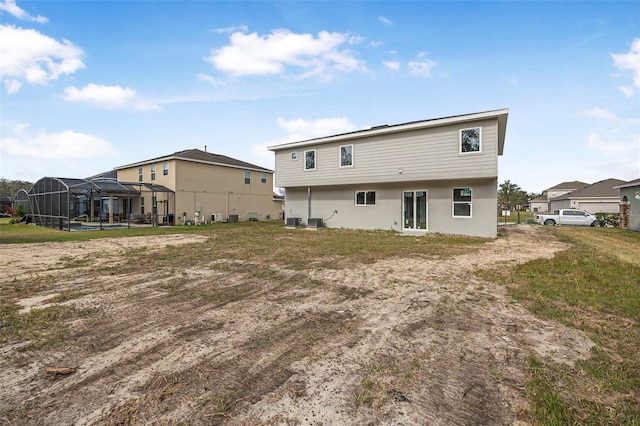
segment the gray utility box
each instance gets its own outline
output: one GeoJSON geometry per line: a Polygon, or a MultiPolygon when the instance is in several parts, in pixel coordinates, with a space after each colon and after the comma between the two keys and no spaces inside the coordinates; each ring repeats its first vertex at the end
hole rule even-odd
{"type": "Polygon", "coordinates": [[[297,217],[288,217],[286,222],[286,226],[289,227],[296,227],[301,226],[302,220],[301,218],[297,217]]]}
{"type": "Polygon", "coordinates": [[[309,218],[308,223],[308,227],[311,228],[319,228],[323,227],[323,219],[321,218],[309,218]]]}

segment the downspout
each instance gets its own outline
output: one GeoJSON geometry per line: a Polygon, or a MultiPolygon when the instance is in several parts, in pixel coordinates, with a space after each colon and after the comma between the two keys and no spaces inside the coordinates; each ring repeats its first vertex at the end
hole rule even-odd
{"type": "Polygon", "coordinates": [[[308,187],[308,210],[307,223],[311,216],[311,189],[312,188],[308,187]]]}

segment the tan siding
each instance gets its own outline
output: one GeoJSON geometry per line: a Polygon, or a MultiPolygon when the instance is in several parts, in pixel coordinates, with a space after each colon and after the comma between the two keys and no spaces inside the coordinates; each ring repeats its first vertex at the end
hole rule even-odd
{"type": "Polygon", "coordinates": [[[487,177],[497,177],[497,120],[491,119],[473,123],[468,123],[411,131],[390,135],[382,135],[345,142],[328,143],[296,149],[298,160],[290,160],[291,150],[282,150],[275,153],[277,174],[276,185],[281,187],[350,184],[357,184],[375,182],[400,182],[487,177]],[[459,129],[478,127],[482,127],[482,153],[460,154],[459,129]],[[353,167],[343,168],[339,167],[339,146],[353,143],[353,167]],[[316,171],[304,171],[304,150],[316,149],[316,171]]]}

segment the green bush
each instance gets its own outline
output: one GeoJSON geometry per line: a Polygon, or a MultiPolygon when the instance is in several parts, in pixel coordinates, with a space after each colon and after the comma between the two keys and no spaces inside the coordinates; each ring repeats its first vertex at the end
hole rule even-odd
{"type": "Polygon", "coordinates": [[[602,227],[613,227],[618,228],[620,225],[620,213],[596,213],[595,215],[597,219],[598,225],[602,227]]]}

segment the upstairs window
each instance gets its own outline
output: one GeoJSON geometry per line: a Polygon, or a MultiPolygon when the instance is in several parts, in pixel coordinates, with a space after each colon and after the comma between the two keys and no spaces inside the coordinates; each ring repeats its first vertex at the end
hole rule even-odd
{"type": "Polygon", "coordinates": [[[355,202],[356,206],[375,206],[376,198],[376,191],[357,191],[355,195],[355,202]]]}
{"type": "Polygon", "coordinates": [[[150,167],[151,171],[151,179],[152,181],[155,180],[156,176],[156,167],[155,165],[151,165],[150,167]]]}
{"type": "Polygon", "coordinates": [[[169,174],[169,164],[168,162],[164,162],[163,165],[163,175],[166,176],[169,174]]]}
{"type": "Polygon", "coordinates": [[[471,217],[472,213],[472,192],[471,188],[453,188],[453,217],[471,217]]]}
{"type": "Polygon", "coordinates": [[[251,175],[250,171],[245,171],[244,174],[244,183],[246,184],[250,184],[251,182],[251,175]]]}
{"type": "Polygon", "coordinates": [[[297,160],[297,152],[291,152],[290,155],[291,160],[297,160]]]}
{"type": "Polygon", "coordinates": [[[344,146],[340,146],[340,164],[339,162],[340,167],[349,167],[353,166],[353,145],[342,145],[344,146]]]}
{"type": "Polygon", "coordinates": [[[306,150],[308,151],[304,151],[305,164],[304,165],[304,170],[315,170],[316,168],[316,150],[306,150]]]}
{"type": "Polygon", "coordinates": [[[481,152],[481,130],[480,126],[475,128],[464,129],[460,130],[460,154],[468,153],[481,152]]]}
{"type": "Polygon", "coordinates": [[[138,176],[139,182],[142,182],[143,180],[143,167],[139,167],[138,170],[138,176]]]}
{"type": "Polygon", "coordinates": [[[267,183],[267,174],[265,173],[261,173],[261,183],[267,183]]]}

